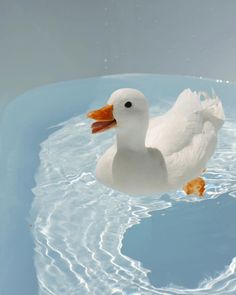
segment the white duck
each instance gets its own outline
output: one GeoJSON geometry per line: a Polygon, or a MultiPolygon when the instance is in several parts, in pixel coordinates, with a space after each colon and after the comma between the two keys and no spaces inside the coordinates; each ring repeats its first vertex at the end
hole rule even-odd
{"type": "Polygon", "coordinates": [[[189,89],[184,90],[179,96],[173,106],[168,112],[161,116],[153,118],[149,121],[149,108],[145,96],[138,90],[126,88],[115,91],[110,97],[106,106],[100,109],[88,113],[88,117],[97,120],[92,125],[92,133],[98,133],[116,126],[116,143],[109,148],[98,161],[96,169],[96,176],[99,181],[110,187],[129,194],[138,195],[148,194],[178,189],[184,185],[184,189],[187,194],[194,193],[202,197],[205,189],[205,181],[199,177],[205,168],[207,162],[214,152],[217,141],[217,134],[224,121],[224,113],[222,105],[218,97],[210,98],[207,94],[194,92],[189,89]]]}

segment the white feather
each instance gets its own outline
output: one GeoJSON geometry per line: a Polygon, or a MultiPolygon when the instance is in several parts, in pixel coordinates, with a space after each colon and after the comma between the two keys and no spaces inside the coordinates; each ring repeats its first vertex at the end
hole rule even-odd
{"type": "Polygon", "coordinates": [[[199,176],[206,167],[207,162],[214,152],[217,141],[217,134],[224,121],[224,113],[222,105],[218,97],[214,95],[211,98],[208,94],[201,92],[193,92],[189,89],[184,90],[178,97],[172,108],[164,115],[148,120],[148,107],[147,102],[143,94],[134,89],[120,89],[113,93],[108,102],[113,105],[114,112],[117,123],[116,133],[117,139],[116,144],[106,151],[97,164],[96,173],[98,179],[103,183],[111,187],[130,194],[142,194],[158,192],[179,188],[188,181],[199,176]],[[128,109],[124,107],[125,101],[130,101],[133,107],[128,109]]]}
{"type": "Polygon", "coordinates": [[[202,92],[197,93],[187,89],[180,94],[172,108],[164,115],[150,120],[150,125],[146,139],[146,145],[152,147],[159,149],[164,155],[169,173],[169,182],[174,185],[181,180],[183,182],[190,178],[197,177],[201,172],[212,155],[215,149],[217,141],[217,132],[224,122],[224,113],[222,105],[218,97],[211,97],[207,94],[202,92]]]}

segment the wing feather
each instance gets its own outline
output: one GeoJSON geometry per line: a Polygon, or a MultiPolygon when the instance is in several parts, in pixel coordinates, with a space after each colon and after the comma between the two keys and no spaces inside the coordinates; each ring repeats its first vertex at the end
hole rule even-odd
{"type": "Polygon", "coordinates": [[[179,96],[176,102],[172,108],[164,115],[150,120],[149,128],[146,139],[146,145],[152,147],[158,148],[164,155],[167,155],[178,152],[191,143],[195,135],[201,133],[203,126],[202,106],[200,101],[199,96],[196,92],[193,92],[189,89],[185,89],[179,96]]]}

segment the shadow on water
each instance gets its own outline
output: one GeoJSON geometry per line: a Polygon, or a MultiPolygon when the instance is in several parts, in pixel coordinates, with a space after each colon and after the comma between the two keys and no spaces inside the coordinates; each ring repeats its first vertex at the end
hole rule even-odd
{"type": "Polygon", "coordinates": [[[136,225],[129,229],[125,236],[123,243],[122,253],[137,260],[141,261],[144,267],[150,269],[149,277],[150,281],[154,286],[159,287],[167,286],[172,284],[189,288],[196,288],[201,281],[208,277],[213,277],[224,270],[225,266],[230,264],[233,257],[236,256],[236,221],[235,217],[236,207],[236,199],[226,195],[220,198],[197,203],[179,202],[174,203],[172,207],[163,211],[159,211],[152,213],[151,217],[142,220],[140,224],[136,225]]]}

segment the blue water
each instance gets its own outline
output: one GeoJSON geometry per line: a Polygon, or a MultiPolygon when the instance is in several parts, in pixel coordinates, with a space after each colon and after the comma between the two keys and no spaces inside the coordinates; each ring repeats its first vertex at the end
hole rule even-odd
{"type": "Polygon", "coordinates": [[[197,288],[198,284],[206,278],[216,276],[230,264],[236,252],[236,221],[235,217],[236,207],[236,200],[233,198],[229,198],[227,194],[222,194],[221,199],[207,200],[204,202],[191,203],[181,202],[176,203],[164,213],[156,212],[152,213],[151,218],[145,219],[138,225],[133,226],[126,234],[123,243],[122,253],[126,255],[142,262],[144,267],[151,270],[148,276],[152,284],[157,287],[173,284],[190,288],[197,288]]]}
{"type": "Polygon", "coordinates": [[[1,171],[3,183],[7,184],[2,191],[3,202],[1,220],[7,227],[2,232],[1,248],[5,254],[1,258],[2,271],[6,265],[9,271],[0,276],[0,286],[4,294],[182,294],[235,294],[236,286],[235,261],[235,220],[234,216],[236,191],[236,132],[234,95],[236,88],[233,84],[193,78],[151,75],[123,75],[60,83],[33,90],[16,99],[5,112],[0,131],[2,140],[1,158],[8,172],[1,171]],[[90,135],[89,123],[85,116],[87,110],[103,105],[112,91],[122,87],[132,87],[140,89],[148,97],[153,115],[166,111],[180,91],[190,86],[193,90],[205,90],[210,92],[212,87],[223,100],[227,121],[221,133],[217,152],[209,164],[206,176],[208,185],[206,199],[190,197],[186,198],[181,192],[163,196],[134,198],[114,191],[98,183],[94,177],[94,169],[98,158],[114,139],[114,130],[95,136],[90,135]]]}

